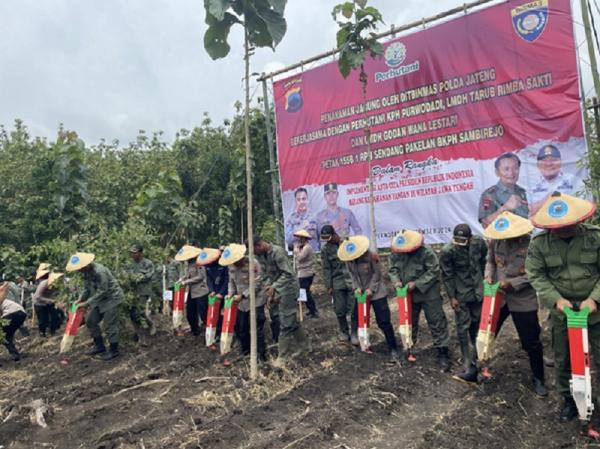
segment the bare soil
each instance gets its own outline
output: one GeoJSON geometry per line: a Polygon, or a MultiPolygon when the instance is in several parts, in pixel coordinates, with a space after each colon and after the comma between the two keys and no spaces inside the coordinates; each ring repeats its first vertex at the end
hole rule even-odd
{"type": "MultiPolygon", "coordinates": [[[[493,379],[475,386],[461,384],[436,368],[436,354],[423,316],[416,364],[390,365],[383,338],[375,326],[375,354],[366,354],[336,341],[336,323],[332,308],[322,289],[315,287],[321,317],[303,322],[313,341],[313,354],[282,369],[263,364],[259,380],[250,382],[248,360],[239,357],[231,367],[224,367],[218,354],[204,347],[204,338],[172,336],[167,317],[160,317],[160,333],[140,344],[124,341],[120,358],[107,363],[83,355],[90,343],[85,327],[81,330],[67,365],[61,364],[58,352],[60,336],[45,340],[20,337],[18,344],[27,355],[20,363],[9,362],[6,352],[0,352],[0,447],[14,449],[51,448],[92,448],[97,449],[140,448],[276,448],[280,449],[325,448],[359,449],[366,448],[543,448],[600,447],[578,435],[579,423],[559,424],[557,418],[559,399],[553,390],[547,399],[536,399],[530,388],[529,364],[509,321],[498,340],[498,353],[492,363],[493,379]],[[30,421],[31,402],[39,398],[48,406],[46,429],[30,421]]],[[[452,339],[453,372],[460,371],[452,311],[447,310],[452,339]]],[[[548,385],[552,385],[552,371],[547,370],[548,385]]],[[[390,299],[395,324],[395,306],[390,299]]]]}

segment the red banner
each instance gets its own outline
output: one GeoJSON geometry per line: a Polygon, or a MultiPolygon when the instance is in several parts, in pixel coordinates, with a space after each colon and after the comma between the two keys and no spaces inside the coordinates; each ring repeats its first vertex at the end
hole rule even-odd
{"type": "MultiPolygon", "coordinates": [[[[519,0],[499,4],[387,42],[384,57],[364,63],[368,78],[366,104],[362,99],[361,84],[355,71],[344,81],[334,61],[274,83],[279,162],[287,240],[293,240],[292,233],[302,227],[315,235],[324,224],[331,224],[342,234],[369,234],[368,205],[368,154],[364,126],[369,125],[375,184],[376,219],[379,246],[387,246],[391,237],[402,228],[421,229],[429,242],[449,241],[454,225],[465,221],[478,231],[502,206],[525,217],[535,212],[546,197],[556,189],[573,194],[581,190],[586,173],[576,164],[586,150],[582,121],[576,54],[569,0],[519,0]]],[[[318,249],[318,237],[310,242],[318,249]]]]}

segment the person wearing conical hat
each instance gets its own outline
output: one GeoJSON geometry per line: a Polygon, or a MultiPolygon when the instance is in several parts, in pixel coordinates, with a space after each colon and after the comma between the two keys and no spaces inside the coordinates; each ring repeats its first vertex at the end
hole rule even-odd
{"type": "Polygon", "coordinates": [[[58,295],[58,291],[53,284],[62,276],[62,273],[51,273],[50,270],[44,269],[37,271],[36,278],[39,282],[33,297],[33,305],[38,324],[39,336],[46,338],[48,329],[52,337],[61,326],[61,315],[58,311],[56,301],[58,295]]]}
{"type": "MultiPolygon", "coordinates": [[[[218,322],[216,331],[215,342],[219,342],[221,333],[222,323],[222,311],[224,303],[223,298],[227,295],[229,278],[228,267],[220,265],[219,261],[221,254],[221,249],[209,248],[203,248],[197,259],[197,264],[205,268],[207,280],[207,285],[210,295],[216,296],[219,300],[218,322]]],[[[209,347],[215,351],[218,345],[214,344],[209,347]]]]}
{"type": "Polygon", "coordinates": [[[472,230],[468,224],[462,223],[454,227],[453,234],[453,239],[442,248],[440,255],[440,264],[442,279],[452,307],[455,312],[456,330],[463,358],[464,368],[463,372],[454,377],[459,380],[477,383],[476,350],[475,346],[481,314],[483,295],[483,282],[487,251],[487,245],[481,237],[472,234],[472,230]]]}
{"type": "MultiPolygon", "coordinates": [[[[246,254],[247,246],[239,244],[229,244],[223,251],[218,263],[228,269],[228,288],[227,295],[231,297],[238,303],[235,329],[235,333],[241,344],[242,355],[249,355],[251,347],[250,325],[249,274],[249,259],[246,254]]],[[[266,362],[266,349],[264,333],[264,326],[266,319],[264,306],[266,302],[264,288],[262,280],[260,263],[255,259],[254,268],[255,290],[257,333],[257,352],[259,361],[266,362]]]]}
{"type": "Polygon", "coordinates": [[[420,232],[411,230],[403,230],[392,239],[389,275],[395,287],[407,286],[412,295],[412,339],[416,345],[418,334],[418,326],[421,310],[424,310],[425,317],[433,338],[434,345],[437,349],[438,365],[443,372],[448,372],[450,365],[448,348],[449,342],[447,320],[442,307],[443,301],[441,296],[439,278],[440,272],[438,259],[434,251],[424,244],[424,236],[420,232]]]}
{"type": "Polygon", "coordinates": [[[70,257],[65,269],[68,273],[77,271],[82,273],[84,286],[82,294],[76,303],[85,308],[85,322],[93,341],[93,346],[86,354],[92,356],[101,354],[101,358],[106,361],[119,357],[119,337],[120,331],[119,314],[120,306],[124,300],[124,294],[116,279],[110,270],[102,264],[95,262],[95,255],[91,253],[77,252],[70,257]],[[108,352],[106,349],[99,322],[103,321],[110,347],[108,352]]]}
{"type": "Polygon", "coordinates": [[[193,336],[200,336],[200,330],[199,319],[201,318],[203,323],[206,324],[208,308],[208,290],[205,267],[197,265],[196,260],[202,251],[199,246],[199,242],[192,242],[192,245],[184,245],[175,256],[175,260],[180,261],[187,262],[187,267],[184,276],[180,279],[181,285],[189,287],[188,296],[186,303],[186,316],[193,336]]]}
{"type": "Polygon", "coordinates": [[[314,277],[314,270],[315,254],[313,248],[310,244],[311,236],[306,230],[299,230],[294,233],[295,240],[293,247],[293,253],[296,264],[296,269],[300,288],[306,290],[306,306],[308,310],[307,318],[318,318],[319,315],[316,304],[312,295],[311,288],[314,277]]]}
{"type": "MultiPolygon", "coordinates": [[[[126,290],[131,290],[133,293],[133,299],[128,306],[128,310],[130,318],[135,330],[134,337],[134,341],[139,341],[142,324],[142,315],[147,303],[152,300],[153,288],[153,280],[155,272],[153,262],[145,257],[143,245],[139,243],[135,243],[130,246],[129,251],[131,258],[131,262],[125,266],[123,270],[126,280],[125,284],[126,290]]],[[[156,327],[154,321],[149,318],[148,323],[149,334],[153,336],[156,332],[156,327]]]]}
{"type": "Polygon", "coordinates": [[[501,288],[504,292],[504,303],[501,309],[496,332],[498,334],[505,320],[510,315],[517,331],[522,347],[528,354],[532,375],[532,380],[534,391],[538,396],[544,396],[548,394],[545,384],[543,352],[543,348],[540,338],[541,330],[538,317],[538,304],[536,292],[530,282],[525,271],[525,260],[530,240],[530,236],[533,226],[529,220],[506,211],[498,216],[483,232],[484,236],[491,240],[488,252],[485,273],[486,281],[491,284],[499,282],[501,288]]]}
{"type": "Polygon", "coordinates": [[[569,348],[566,318],[563,311],[567,308],[580,310],[585,307],[589,308],[591,313],[588,319],[588,333],[592,357],[597,369],[600,369],[600,315],[597,311],[600,300],[600,228],[583,222],[594,214],[596,207],[595,203],[555,191],[531,219],[535,226],[545,230],[532,238],[529,248],[525,265],[526,272],[541,301],[552,311],[552,341],[555,360],[555,379],[557,391],[563,398],[563,404],[559,415],[561,422],[567,422],[575,418],[578,414],[576,406],[570,392],[569,381],[571,377],[569,348]]]}
{"type": "Polygon", "coordinates": [[[398,346],[391,320],[387,291],[381,270],[381,266],[378,257],[369,250],[369,239],[365,236],[359,235],[350,237],[342,241],[338,250],[338,257],[347,264],[348,270],[351,276],[354,292],[361,295],[366,292],[375,314],[377,324],[383,333],[393,362],[399,359],[398,346]]]}
{"type": "Polygon", "coordinates": [[[5,338],[4,345],[14,361],[20,360],[21,355],[14,343],[14,336],[16,332],[25,322],[27,315],[23,307],[18,302],[8,299],[9,287],[8,283],[0,284],[0,312],[1,328],[5,338]]]}
{"type": "Polygon", "coordinates": [[[278,342],[278,359],[274,364],[283,364],[295,353],[309,352],[311,347],[310,343],[297,317],[297,300],[299,296],[299,286],[296,274],[291,265],[286,252],[282,247],[274,245],[259,236],[255,236],[253,241],[254,251],[261,267],[265,284],[265,291],[272,323],[272,331],[274,339],[278,342]]]}
{"type": "Polygon", "coordinates": [[[352,282],[346,263],[342,262],[337,254],[340,244],[342,240],[331,225],[326,225],[321,228],[320,237],[322,241],[320,257],[321,257],[322,277],[325,287],[329,296],[333,297],[333,304],[338,323],[340,333],[338,339],[340,342],[345,343],[349,341],[355,346],[359,346],[359,341],[357,333],[358,325],[358,320],[356,306],[356,300],[353,293],[352,282]],[[350,315],[350,328],[348,324],[348,315],[350,315]]]}

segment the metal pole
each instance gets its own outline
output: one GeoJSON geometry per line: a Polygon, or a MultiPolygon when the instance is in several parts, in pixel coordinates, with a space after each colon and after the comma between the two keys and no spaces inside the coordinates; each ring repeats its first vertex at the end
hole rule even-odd
{"type": "Polygon", "coordinates": [[[586,38],[590,61],[590,63],[596,96],[600,95],[600,78],[598,72],[596,59],[590,24],[590,19],[588,14],[587,1],[585,0],[580,0],[580,4],[581,6],[583,23],[585,31],[586,38]]]}
{"type": "Polygon", "coordinates": [[[278,244],[285,248],[285,243],[282,230],[280,225],[280,221],[282,216],[280,210],[280,201],[279,188],[278,173],[275,155],[272,133],[271,119],[269,102],[267,84],[267,78],[265,78],[263,73],[262,80],[264,109],[268,148],[269,152],[269,159],[272,193],[274,212],[275,224],[276,240],[278,244]]]}
{"type": "Polygon", "coordinates": [[[593,97],[593,105],[592,105],[594,112],[594,116],[596,131],[596,141],[600,143],[600,111],[599,113],[600,106],[598,103],[598,99],[597,97],[593,97]]]}

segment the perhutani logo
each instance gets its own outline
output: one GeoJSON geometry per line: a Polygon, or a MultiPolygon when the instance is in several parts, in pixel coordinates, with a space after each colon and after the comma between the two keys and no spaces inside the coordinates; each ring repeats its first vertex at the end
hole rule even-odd
{"type": "Polygon", "coordinates": [[[385,63],[391,68],[384,72],[375,72],[375,82],[380,82],[403,76],[407,74],[415,72],[420,69],[419,59],[407,65],[400,65],[405,61],[407,53],[406,46],[400,42],[394,42],[387,47],[384,53],[385,63]]]}

